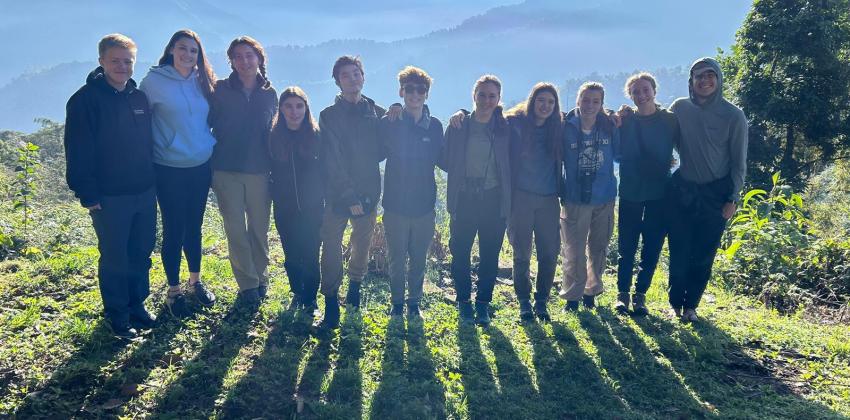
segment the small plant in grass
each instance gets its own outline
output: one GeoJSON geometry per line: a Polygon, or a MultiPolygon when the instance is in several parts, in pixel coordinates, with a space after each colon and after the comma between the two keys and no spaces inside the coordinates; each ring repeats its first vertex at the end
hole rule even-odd
{"type": "Polygon", "coordinates": [[[32,201],[35,194],[37,177],[36,170],[40,166],[39,155],[39,146],[29,142],[20,142],[17,148],[17,164],[14,169],[15,173],[15,177],[13,181],[12,198],[13,210],[22,212],[22,229],[26,235],[32,212],[32,201]]]}

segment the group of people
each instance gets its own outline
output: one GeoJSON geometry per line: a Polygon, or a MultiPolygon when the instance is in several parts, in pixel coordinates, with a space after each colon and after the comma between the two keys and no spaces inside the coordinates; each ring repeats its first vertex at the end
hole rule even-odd
{"type": "Polygon", "coordinates": [[[656,103],[656,80],[646,72],[628,79],[624,92],[636,105],[615,114],[604,108],[605,88],[592,81],[580,87],[575,108],[562,113],[558,89],[552,83],[536,83],[526,100],[507,111],[501,107],[501,80],[485,74],[472,87],[473,110],[454,113],[445,131],[426,104],[433,79],[423,70],[409,65],[398,74],[400,104],[384,109],[362,93],[366,73],[359,57],[343,56],[335,61],[331,75],[341,91],[315,122],[304,90],[288,86],[279,96],[266,75],[267,57],[260,43],[246,35],[233,40],[226,52],[233,72],[217,81],[197,33],[181,29],[171,37],[160,59],[137,86],[132,78],[137,48],[131,39],[118,33],[105,36],[99,43],[99,65],[68,102],[65,132],[68,185],[90,213],[100,252],[98,275],[105,316],[117,337],[132,337],[156,322],[144,303],[149,294],[149,273],[156,234],[157,202],[162,223],[162,261],[168,284],[165,305],[174,317],[187,315],[186,294],[210,306],[217,298],[201,279],[201,232],[209,189],[214,191],[225,229],[231,267],[239,289],[238,304],[255,308],[268,292],[268,232],[272,213],[285,255],[284,264],[293,296],[290,308],[317,318],[319,290],[326,300],[319,328],[335,329],[341,321],[339,291],[347,271],[348,283],[344,304],[352,311],[360,308],[360,286],[368,270],[369,254],[380,202],[388,252],[392,315],[419,319],[427,254],[435,232],[436,167],[447,173],[446,205],[450,216],[451,269],[460,322],[488,325],[500,251],[506,231],[513,250],[513,274],[520,320],[550,320],[548,305],[560,254],[564,266],[560,294],[568,312],[592,307],[603,290],[602,278],[614,225],[615,201],[619,193],[619,261],[616,309],[623,313],[648,314],[645,298],[666,236],[670,252],[669,302],[681,319],[693,322],[726,221],[734,214],[746,171],[747,123],[742,111],[722,98],[722,74],[717,61],[704,57],[690,67],[689,97],[679,99],[667,110],[656,103]],[[471,255],[476,236],[478,240],[477,290],[473,301],[471,255]],[[344,272],[342,241],[350,223],[349,260],[344,272]],[[183,254],[188,262],[188,280],[181,288],[180,269],[183,254]],[[536,248],[537,270],[533,286],[531,279],[532,245],[536,248]],[[680,167],[671,175],[674,148],[679,151],[680,167]],[[632,285],[641,237],[635,290],[632,285]],[[619,189],[614,163],[620,162],[619,189]],[[383,183],[379,164],[385,160],[383,183]]]}

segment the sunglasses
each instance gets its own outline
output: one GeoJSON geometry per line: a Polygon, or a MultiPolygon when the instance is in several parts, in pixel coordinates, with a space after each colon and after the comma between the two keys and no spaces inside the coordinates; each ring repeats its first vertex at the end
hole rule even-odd
{"type": "Polygon", "coordinates": [[[403,88],[404,92],[409,94],[414,92],[419,94],[422,95],[426,94],[428,92],[428,88],[423,85],[415,85],[409,84],[411,85],[405,85],[403,88]]]}

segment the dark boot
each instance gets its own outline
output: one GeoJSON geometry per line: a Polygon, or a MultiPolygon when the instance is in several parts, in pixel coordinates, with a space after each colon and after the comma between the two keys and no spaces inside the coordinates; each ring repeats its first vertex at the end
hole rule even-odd
{"type": "Polygon", "coordinates": [[[488,302],[482,302],[476,301],[475,303],[476,323],[484,327],[489,327],[491,320],[489,313],[489,306],[490,306],[488,302]]]}
{"type": "Polygon", "coordinates": [[[529,299],[523,299],[519,300],[520,316],[520,320],[523,322],[529,322],[534,320],[534,315],[532,305],[529,299]]]}
{"type": "Polygon", "coordinates": [[[548,301],[545,299],[539,299],[539,298],[535,300],[534,306],[534,310],[535,314],[540,321],[547,322],[551,321],[551,317],[548,311],[547,305],[548,301]]]}
{"type": "Polygon", "coordinates": [[[390,312],[390,316],[393,317],[402,317],[404,314],[404,304],[392,304],[392,307],[390,312]]]}
{"type": "Polygon", "coordinates": [[[407,307],[407,315],[408,321],[422,321],[423,317],[418,303],[414,303],[408,302],[407,307]]]}
{"type": "Polygon", "coordinates": [[[583,303],[584,307],[588,309],[592,309],[595,308],[595,296],[585,295],[583,295],[583,303]]]}
{"type": "Polygon", "coordinates": [[[354,310],[359,310],[360,306],[360,282],[349,281],[349,286],[346,297],[345,305],[350,305],[354,310]]]}
{"type": "Polygon", "coordinates": [[[579,308],[579,301],[567,301],[566,306],[565,304],[564,311],[567,312],[578,312],[579,308]]]}
{"type": "Polygon", "coordinates": [[[629,293],[618,293],[616,302],[614,308],[616,312],[623,315],[628,314],[630,301],[629,293]]]}
{"type": "Polygon", "coordinates": [[[645,294],[641,293],[636,293],[632,295],[633,303],[633,311],[635,315],[644,316],[648,315],[649,311],[646,305],[646,298],[645,294]]]}
{"type": "Polygon", "coordinates": [[[147,310],[143,305],[138,305],[140,306],[130,307],[129,322],[132,327],[138,329],[152,329],[155,325],[156,317],[147,310]]]}
{"type": "Polygon", "coordinates": [[[323,318],[318,327],[323,330],[331,330],[339,328],[340,320],[340,310],[338,296],[325,296],[325,313],[323,318]]]}
{"type": "Polygon", "coordinates": [[[467,324],[474,324],[475,321],[474,316],[473,308],[472,304],[468,301],[463,301],[458,303],[459,318],[462,323],[467,324]]]}

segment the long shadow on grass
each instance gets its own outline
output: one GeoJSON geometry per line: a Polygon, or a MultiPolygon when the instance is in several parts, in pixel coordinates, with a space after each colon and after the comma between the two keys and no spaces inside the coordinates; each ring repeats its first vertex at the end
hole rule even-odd
{"type": "Polygon", "coordinates": [[[435,375],[435,367],[427,344],[422,321],[409,321],[406,334],[404,328],[404,319],[392,317],[387,327],[380,384],[372,399],[369,417],[373,419],[402,418],[446,418],[444,390],[435,375]],[[405,356],[404,347],[407,343],[407,352],[405,356]]]}
{"type": "MultiPolygon", "coordinates": [[[[638,327],[658,345],[660,353],[670,362],[673,368],[682,378],[684,383],[705,401],[708,408],[713,410],[715,415],[727,418],[745,418],[757,415],[761,418],[844,418],[839,414],[827,407],[796,394],[759,361],[752,358],[734,339],[707,320],[695,323],[692,330],[674,321],[652,315],[634,320],[638,327]]],[[[615,315],[603,313],[603,318],[608,322],[615,315]]]]}
{"type": "Polygon", "coordinates": [[[305,344],[309,338],[309,319],[287,311],[281,313],[270,332],[262,354],[234,388],[227,394],[222,411],[222,416],[226,418],[274,418],[289,417],[297,414],[297,404],[293,397],[296,392],[296,384],[298,377],[298,370],[305,344]]]}
{"type": "MultiPolygon", "coordinates": [[[[141,343],[130,344],[131,349],[120,369],[108,374],[103,373],[104,367],[115,361],[116,356],[127,348],[127,342],[115,339],[105,321],[100,322],[90,337],[68,361],[54,373],[49,381],[43,386],[37,398],[27,398],[16,413],[19,418],[43,417],[66,418],[76,415],[83,416],[96,416],[109,415],[100,406],[111,397],[125,400],[132,395],[121,395],[124,384],[140,383],[168,350],[168,344],[178,331],[179,327],[161,323],[149,333],[141,343]]],[[[165,312],[161,307],[157,317],[162,320],[165,312]]],[[[125,394],[134,394],[132,390],[124,390],[125,394]]]]}
{"type": "Polygon", "coordinates": [[[332,378],[327,390],[327,399],[329,404],[325,407],[328,411],[319,415],[325,417],[362,418],[362,410],[363,390],[360,364],[363,354],[361,337],[363,324],[361,311],[349,310],[345,315],[340,328],[339,349],[339,354],[332,378]]]}
{"type": "Polygon", "coordinates": [[[460,364],[459,369],[462,376],[461,378],[467,398],[467,407],[470,418],[499,418],[501,411],[499,407],[504,403],[501,399],[494,377],[494,373],[491,369],[481,349],[480,334],[476,327],[459,322],[457,331],[458,337],[458,346],[460,350],[460,364]]]}
{"type": "Polygon", "coordinates": [[[607,308],[601,306],[597,311],[599,316],[589,312],[579,312],[580,323],[596,347],[601,366],[618,385],[617,393],[627,402],[631,411],[654,417],[673,417],[702,418],[712,414],[698,401],[699,396],[690,394],[671,370],[667,367],[661,365],[640,337],[607,308]]]}
{"type": "Polygon", "coordinates": [[[159,399],[152,415],[158,418],[188,418],[207,417],[212,413],[225,376],[230,368],[231,363],[243,346],[252,339],[247,334],[254,319],[260,316],[257,312],[233,303],[215,333],[193,359],[185,363],[179,377],[171,383],[159,399]]]}
{"type": "Polygon", "coordinates": [[[538,410],[539,397],[533,386],[528,370],[518,357],[510,340],[496,326],[484,330],[488,336],[488,343],[490,350],[494,353],[496,374],[499,382],[501,404],[500,409],[500,415],[504,418],[527,418],[538,410]]]}

